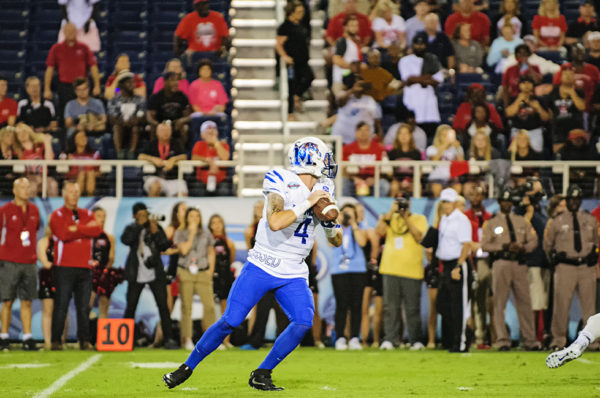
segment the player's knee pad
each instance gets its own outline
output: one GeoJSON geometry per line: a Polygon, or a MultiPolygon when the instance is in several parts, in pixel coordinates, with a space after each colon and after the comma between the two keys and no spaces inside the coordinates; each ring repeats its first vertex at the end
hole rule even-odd
{"type": "Polygon", "coordinates": [[[309,329],[312,327],[314,315],[314,309],[309,307],[307,307],[293,318],[293,323],[307,327],[309,329]]]}
{"type": "Polygon", "coordinates": [[[292,322],[288,327],[296,338],[300,341],[308,331],[309,330],[310,330],[312,326],[312,321],[310,325],[305,324],[301,324],[294,322],[292,322]]]}
{"type": "Polygon", "coordinates": [[[234,305],[229,305],[221,318],[225,322],[233,329],[239,326],[244,320],[247,314],[242,311],[238,311],[234,305]]]}

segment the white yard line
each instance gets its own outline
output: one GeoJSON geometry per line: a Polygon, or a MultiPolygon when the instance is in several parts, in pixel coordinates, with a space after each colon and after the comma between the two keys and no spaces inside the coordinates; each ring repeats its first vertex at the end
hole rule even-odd
{"type": "Polygon", "coordinates": [[[34,398],[45,398],[49,397],[64,386],[67,382],[79,374],[86,370],[94,364],[101,358],[102,354],[97,354],[92,356],[75,368],[58,379],[51,385],[46,389],[34,395],[34,398]]]}
{"type": "Polygon", "coordinates": [[[13,369],[18,368],[16,369],[29,368],[38,368],[51,366],[50,364],[44,363],[40,364],[32,363],[25,363],[23,364],[12,364],[4,365],[0,366],[0,369],[13,369]]]}
{"type": "Polygon", "coordinates": [[[129,362],[129,365],[133,368],[139,368],[160,369],[164,369],[177,368],[182,364],[178,362],[129,362]]]}
{"type": "Polygon", "coordinates": [[[584,358],[579,358],[575,361],[579,361],[578,362],[590,365],[597,365],[598,363],[594,361],[589,360],[584,358]]]}

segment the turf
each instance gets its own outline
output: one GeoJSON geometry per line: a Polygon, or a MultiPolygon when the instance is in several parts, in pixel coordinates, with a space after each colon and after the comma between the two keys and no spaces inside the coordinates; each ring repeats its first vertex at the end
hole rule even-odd
{"type": "MultiPolygon", "coordinates": [[[[198,367],[191,378],[184,384],[170,391],[161,382],[161,375],[171,368],[160,369],[132,367],[132,363],[164,362],[181,363],[188,355],[182,350],[172,351],[141,349],[128,353],[102,353],[99,361],[66,383],[53,397],[145,397],[253,397],[268,394],[289,397],[491,397],[600,397],[600,354],[589,352],[581,359],[555,370],[546,369],[544,360],[547,353],[519,352],[474,352],[470,354],[452,354],[442,351],[409,352],[405,351],[383,352],[371,349],[360,352],[338,352],[328,349],[300,348],[293,353],[274,372],[274,383],[287,389],[280,393],[267,393],[251,390],[247,384],[249,374],[261,361],[268,351],[217,351],[198,367]]],[[[29,397],[47,388],[56,380],[96,353],[75,351],[30,353],[14,350],[0,354],[0,397],[29,397]],[[10,368],[9,365],[26,363],[51,364],[40,368],[10,368]]]]}

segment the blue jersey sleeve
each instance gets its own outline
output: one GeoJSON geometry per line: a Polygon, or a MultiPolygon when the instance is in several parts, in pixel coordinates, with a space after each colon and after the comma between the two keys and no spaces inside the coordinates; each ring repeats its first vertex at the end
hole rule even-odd
{"type": "Polygon", "coordinates": [[[266,196],[272,192],[276,193],[285,198],[285,182],[284,177],[282,173],[276,169],[274,169],[266,173],[263,183],[263,194],[266,196]]]}

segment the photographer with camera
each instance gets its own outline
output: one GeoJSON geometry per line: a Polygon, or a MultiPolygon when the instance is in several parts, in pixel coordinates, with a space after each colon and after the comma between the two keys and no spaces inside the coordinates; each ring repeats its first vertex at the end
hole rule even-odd
{"type": "Polygon", "coordinates": [[[539,350],[542,346],[536,339],[528,280],[528,270],[526,264],[526,253],[531,253],[536,247],[538,242],[535,230],[525,218],[511,212],[513,205],[513,192],[506,186],[500,192],[498,199],[500,210],[494,217],[484,223],[481,241],[481,249],[490,253],[490,262],[492,266],[492,279],[494,328],[496,332],[496,345],[500,351],[509,351],[511,346],[511,339],[506,327],[505,320],[506,305],[512,289],[515,298],[514,302],[517,312],[520,330],[524,340],[524,349],[529,350],[539,350]]]}
{"type": "Polygon", "coordinates": [[[422,330],[420,308],[421,292],[424,274],[423,265],[423,248],[419,243],[427,230],[427,221],[424,215],[411,213],[409,195],[405,193],[398,197],[392,204],[388,213],[380,217],[376,230],[379,236],[387,236],[380,264],[380,272],[383,276],[384,310],[384,330],[385,340],[381,345],[381,349],[391,350],[401,342],[400,330],[402,306],[405,310],[411,350],[420,350],[424,348],[421,334],[422,330]]]}
{"type": "Polygon", "coordinates": [[[333,262],[331,270],[331,277],[334,295],[336,301],[335,322],[336,341],[335,346],[336,350],[361,350],[362,346],[359,340],[361,321],[363,292],[366,281],[366,260],[362,249],[367,243],[367,232],[360,228],[357,221],[358,216],[355,205],[348,203],[341,207],[339,219],[344,232],[343,243],[338,247],[333,247],[333,262]],[[348,343],[345,334],[345,330],[348,311],[350,312],[350,339],[348,343]]]}
{"type": "Polygon", "coordinates": [[[543,237],[548,218],[540,205],[540,201],[544,198],[544,191],[540,180],[536,177],[529,177],[523,184],[519,186],[513,194],[513,203],[515,207],[513,211],[517,214],[525,217],[525,219],[531,223],[538,237],[538,242],[536,247],[531,253],[527,254],[526,263],[528,267],[530,292],[532,309],[534,312],[536,331],[543,331],[543,335],[537,337],[546,345],[549,343],[548,338],[550,334],[551,311],[548,311],[550,284],[551,274],[549,264],[543,250],[543,237]]]}
{"type": "Polygon", "coordinates": [[[570,185],[566,194],[567,210],[549,221],[545,230],[543,246],[545,252],[554,268],[554,289],[552,323],[551,327],[552,337],[551,347],[560,349],[565,346],[569,319],[569,314],[574,294],[577,290],[581,309],[581,317],[586,320],[595,313],[596,287],[596,269],[598,262],[597,246],[598,242],[598,222],[594,216],[580,209],[583,196],[581,188],[576,185],[570,185]]]}
{"type": "Polygon", "coordinates": [[[169,248],[170,244],[162,228],[158,225],[158,221],[163,221],[164,217],[150,215],[145,204],[138,201],[133,207],[133,215],[135,222],[128,225],[125,229],[121,238],[122,243],[130,247],[130,251],[125,266],[125,278],[128,282],[128,288],[126,296],[127,304],[124,318],[134,318],[140,294],[147,283],[154,296],[159,312],[165,344],[164,349],[177,349],[179,345],[173,340],[170,316],[167,305],[166,290],[167,279],[161,257],[161,253],[169,248]]]}

